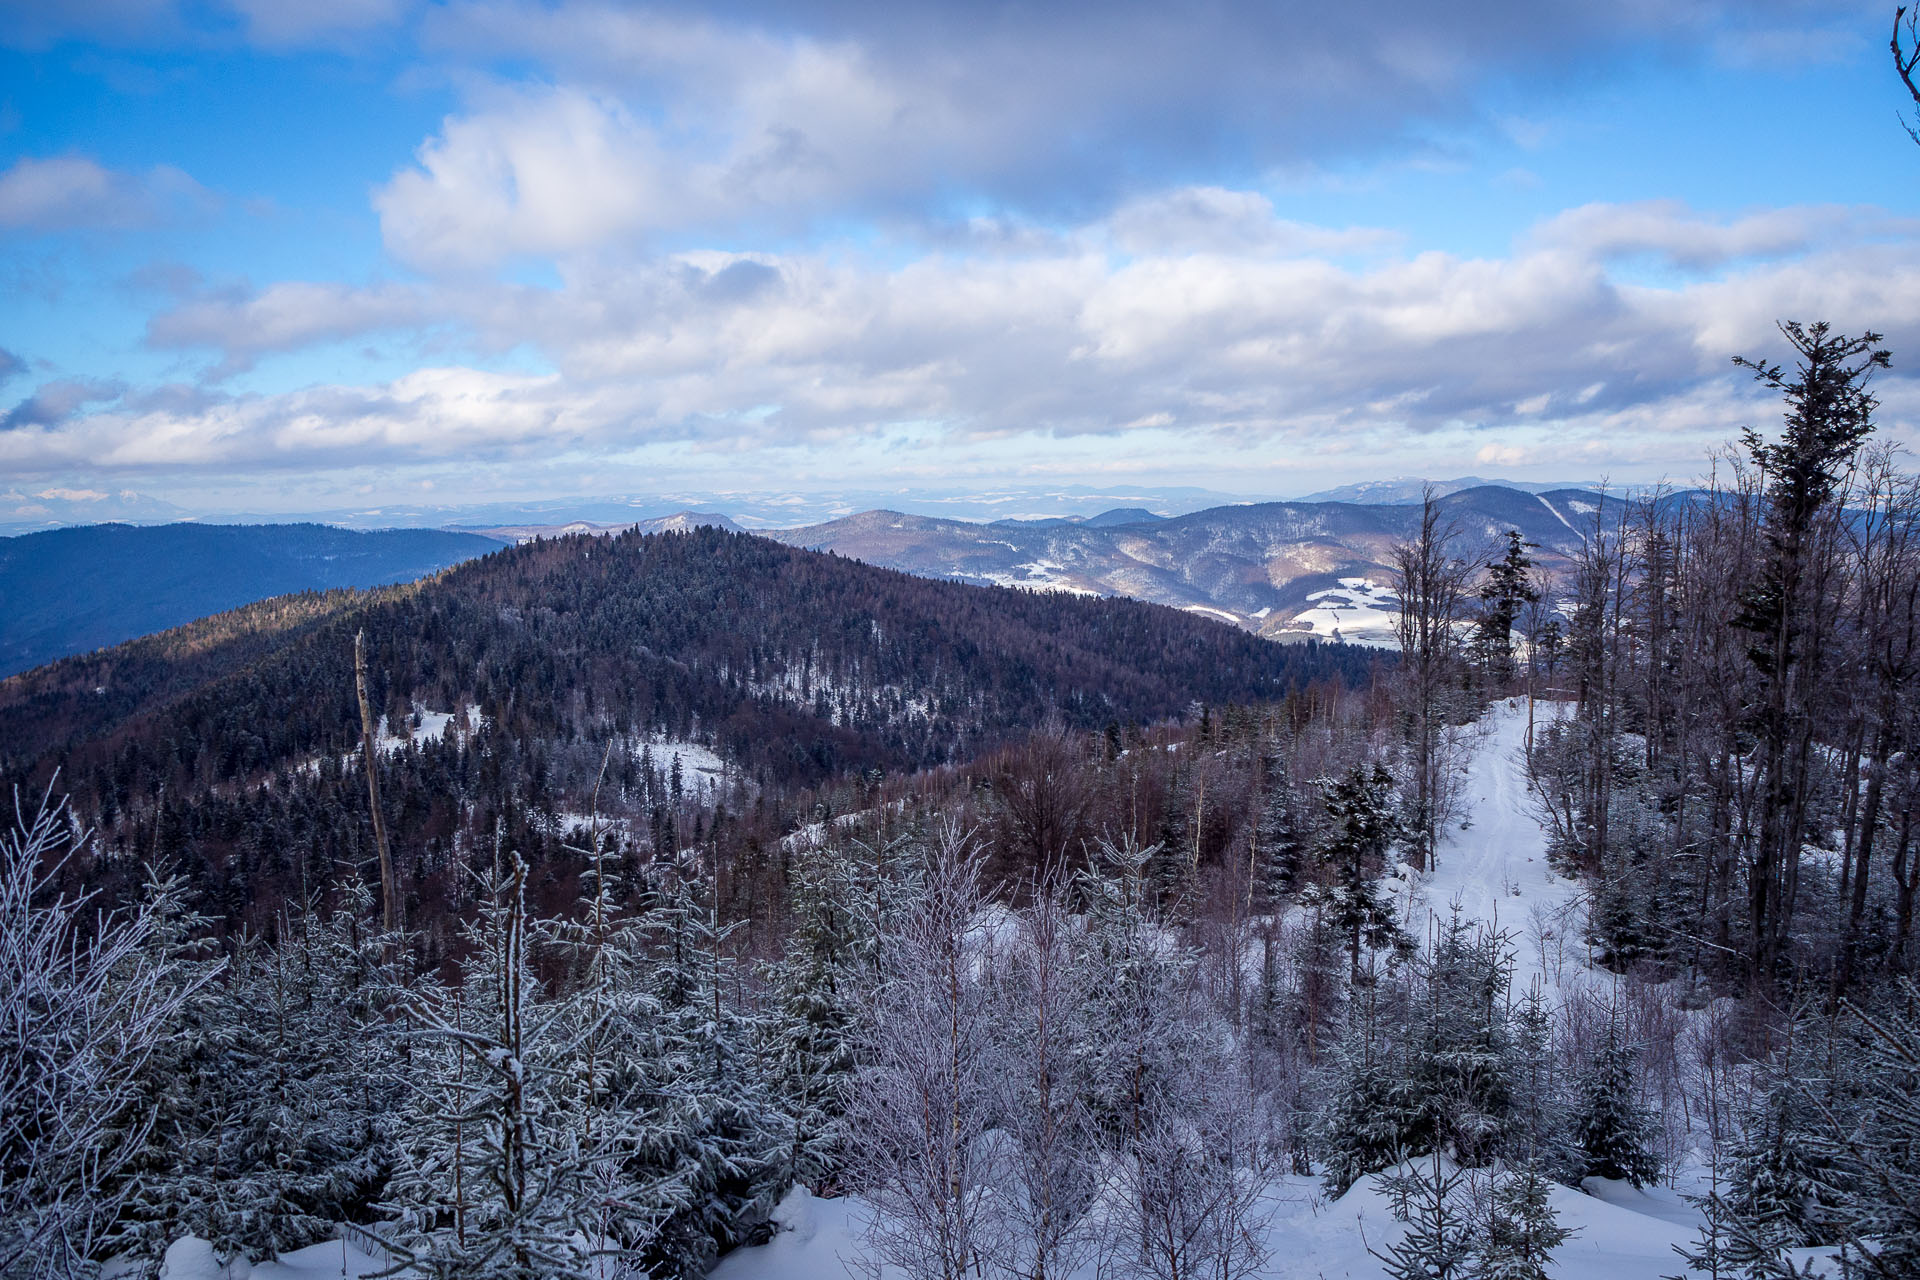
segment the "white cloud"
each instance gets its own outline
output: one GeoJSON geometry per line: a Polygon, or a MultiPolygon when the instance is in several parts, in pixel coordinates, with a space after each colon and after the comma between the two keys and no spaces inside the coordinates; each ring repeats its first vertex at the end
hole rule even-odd
{"type": "Polygon", "coordinates": [[[23,157],[0,174],[0,226],[41,231],[89,229],[124,229],[148,226],[179,214],[208,208],[213,196],[179,169],[159,165],[142,174],[107,169],[85,156],[66,155],[46,158],[23,157]]]}
{"type": "Polygon", "coordinates": [[[1650,253],[1682,268],[1703,269],[1740,259],[1777,257],[1805,252],[1831,243],[1877,236],[1911,237],[1920,227],[1920,219],[1893,219],[1881,211],[1833,206],[1804,206],[1759,210],[1728,219],[1703,215],[1674,199],[1625,203],[1594,203],[1566,211],[1537,226],[1529,239],[1537,246],[1566,249],[1596,259],[1650,253]]]}
{"type": "Polygon", "coordinates": [[[191,297],[152,317],[147,324],[146,344],[157,349],[212,348],[224,353],[217,372],[224,375],[247,369],[264,353],[292,350],[316,343],[402,327],[432,324],[436,317],[430,300],[417,288],[388,284],[356,289],[336,283],[280,282],[257,294],[216,294],[191,297]]]}
{"type": "MultiPolygon", "coordinates": [[[[1387,457],[1446,441],[1494,459],[1555,457],[1622,470],[1698,450],[1770,411],[1727,360],[1778,349],[1773,317],[1828,318],[1845,329],[1886,329],[1896,352],[1920,350],[1920,240],[1861,212],[1790,209],[1722,226],[1680,209],[1587,209],[1549,223],[1503,258],[1341,249],[1376,243],[1367,232],[1292,227],[1245,193],[1206,191],[1138,204],[1015,253],[959,254],[937,250],[897,263],[846,251],[746,255],[708,251],[564,263],[555,287],[479,282],[369,286],[281,283],[253,295],[198,297],[153,320],[156,343],[212,347],[234,368],[268,353],[369,331],[428,324],[458,329],[479,350],[530,347],[556,372],[534,378],[443,366],[380,385],[237,397],[170,387],[79,417],[74,387],[59,405],[40,397],[0,441],[0,468],[42,473],[91,461],[101,469],[394,466],[556,456],[607,457],[661,445],[751,452],[799,446],[819,460],[861,458],[861,468],[931,466],[945,452],[993,440],[1038,460],[1071,448],[1072,438],[1173,440],[1181,456],[1249,460],[1286,456],[1387,457]],[[1652,287],[1611,273],[1624,225],[1645,242],[1745,251],[1721,274],[1652,287]],[[1139,210],[1199,206],[1235,229],[1203,253],[1139,210]],[[1336,260],[1302,255],[1301,244],[1324,245],[1336,260]]],[[[1905,433],[1903,378],[1887,381],[1887,429],[1905,433]]]]}
{"type": "MultiPolygon", "coordinates": [[[[477,269],[513,257],[680,243],[680,235],[740,244],[743,230],[786,232],[852,219],[943,221],[959,201],[1024,214],[1113,206],[1144,189],[1195,184],[1219,173],[1416,147],[1415,137],[1455,129],[1541,140],[1537,123],[1485,114],[1476,99],[1489,78],[1544,79],[1651,47],[1694,47],[1724,19],[1722,5],[1656,6],[1633,0],[1562,6],[1499,0],[1410,9],[1384,24],[1372,10],[1297,2],[1175,7],[1141,1],[1030,6],[924,3],[846,11],[747,6],[716,8],[472,0],[429,9],[421,31],[433,53],[490,68],[503,58],[539,67],[539,77],[508,86],[477,73],[464,79],[469,99],[376,195],[387,246],[414,266],[477,269]]],[[[1203,248],[1221,248],[1250,225],[1268,234],[1286,231],[1191,187],[1185,209],[1139,207],[1131,234],[1194,236],[1203,248]]],[[[1742,6],[1751,19],[1777,6],[1742,6]]]]}

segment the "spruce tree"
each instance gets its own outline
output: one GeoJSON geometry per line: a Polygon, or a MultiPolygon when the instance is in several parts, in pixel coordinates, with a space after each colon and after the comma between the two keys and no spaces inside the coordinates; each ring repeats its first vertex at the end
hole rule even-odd
{"type": "Polygon", "coordinates": [[[1467,1174],[1447,1166],[1437,1150],[1422,1162],[1414,1162],[1404,1170],[1383,1179],[1392,1198],[1394,1215],[1408,1225],[1405,1236],[1385,1252],[1369,1249],[1392,1280],[1466,1280],[1472,1273],[1481,1244],[1471,1208],[1467,1174]]]}
{"type": "Polygon", "coordinates": [[[1655,1146],[1655,1122],[1635,1098],[1633,1068],[1637,1054],[1624,1040],[1616,1015],[1608,1019],[1602,1039],[1578,1081],[1571,1128],[1582,1162],[1581,1175],[1627,1181],[1637,1189],[1657,1179],[1661,1166],[1655,1146]]]}
{"type": "Polygon", "coordinates": [[[1261,806],[1255,832],[1257,855],[1255,877],[1261,898],[1271,911],[1298,889],[1307,857],[1308,832],[1291,785],[1283,744],[1277,736],[1269,739],[1261,756],[1261,806]]]}
{"type": "Polygon", "coordinates": [[[422,993],[411,1008],[419,1030],[413,1058],[415,1089],[405,1113],[396,1172],[386,1202],[398,1220],[388,1245],[407,1270],[441,1280],[589,1280],[591,1260],[602,1244],[592,1234],[597,1224],[587,1199],[589,1161],[573,1111],[564,1104],[584,1034],[568,1004],[547,998],[534,974],[533,949],[553,936],[550,923],[529,914],[526,901],[527,866],[516,852],[484,879],[480,918],[466,930],[472,956],[455,991],[422,993]]]}
{"type": "Polygon", "coordinates": [[[801,1184],[826,1195],[835,1186],[840,1166],[847,1089],[854,1063],[853,1045],[862,918],[857,908],[860,887],[851,860],[840,848],[828,846],[803,851],[795,860],[789,879],[791,923],[783,957],[762,971],[771,995],[771,1015],[765,1020],[760,1052],[776,1108],[787,1131],[779,1180],[784,1185],[801,1184]]]}
{"type": "Polygon", "coordinates": [[[720,1253],[740,1242],[750,1220],[768,1209],[779,1184],[790,1133],[755,1068],[752,1051],[766,1034],[757,1017],[734,1002],[736,962],[728,955],[728,940],[739,926],[722,924],[710,887],[681,865],[661,869],[646,920],[656,938],[652,994],[659,1008],[659,1051],[665,1115],[653,1129],[660,1145],[645,1154],[645,1164],[678,1183],[680,1204],[661,1221],[655,1238],[640,1255],[656,1274],[692,1278],[704,1275],[720,1253]]]}
{"type": "Polygon", "coordinates": [[[1323,782],[1326,810],[1332,826],[1322,859],[1332,871],[1332,883],[1323,893],[1330,924],[1347,938],[1350,981],[1360,980],[1362,947],[1377,950],[1391,946],[1405,952],[1413,944],[1401,929],[1392,901],[1381,891],[1376,876],[1397,829],[1394,817],[1392,778],[1377,762],[1370,769],[1356,765],[1342,780],[1323,782]]]}
{"type": "Polygon", "coordinates": [[[1549,1201],[1553,1183],[1535,1169],[1500,1171],[1495,1176],[1489,1196],[1488,1216],[1484,1234],[1477,1247],[1472,1272],[1474,1280],[1549,1280],[1548,1266],[1554,1251],[1574,1233],[1559,1223],[1558,1214],[1549,1201]]]}
{"type": "Polygon", "coordinates": [[[1480,662],[1483,675],[1495,686],[1512,678],[1513,671],[1513,649],[1511,637],[1521,611],[1540,597],[1531,577],[1533,562],[1526,552],[1533,544],[1526,543],[1518,530],[1510,530],[1505,536],[1505,553],[1488,566],[1487,576],[1478,593],[1481,608],[1472,643],[1473,652],[1480,662]]]}

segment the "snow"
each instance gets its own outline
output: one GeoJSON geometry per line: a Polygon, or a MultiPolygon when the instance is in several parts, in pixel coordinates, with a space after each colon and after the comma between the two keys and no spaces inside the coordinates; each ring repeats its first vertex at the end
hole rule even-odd
{"type": "Polygon", "coordinates": [[[421,722],[418,728],[409,728],[409,737],[404,738],[390,732],[387,718],[383,716],[380,721],[376,738],[377,748],[384,754],[397,753],[413,742],[424,742],[441,739],[454,719],[453,713],[435,711],[415,707],[421,722]]]}
{"type": "MultiPolygon", "coordinates": [[[[1277,1178],[1268,1196],[1264,1240],[1269,1260],[1257,1274],[1260,1280],[1289,1280],[1294,1277],[1334,1280],[1383,1280],[1386,1273],[1369,1248],[1385,1252],[1402,1238],[1406,1228],[1392,1217],[1381,1174],[1364,1179],[1337,1200],[1327,1201],[1314,1178],[1291,1176],[1277,1178]]],[[[1589,1179],[1589,1193],[1557,1186],[1550,1197],[1562,1225],[1577,1232],[1557,1250],[1550,1272],[1557,1280],[1656,1280],[1684,1269],[1674,1246],[1693,1244],[1697,1220],[1688,1206],[1664,1190],[1638,1191],[1628,1186],[1589,1179]]],[[[823,1199],[796,1187],[773,1214],[777,1233],[767,1245],[735,1250],[714,1269],[711,1280],[843,1280],[849,1274],[867,1274],[862,1232],[866,1207],[857,1197],[823,1199]]],[[[1094,1280],[1096,1269],[1090,1262],[1072,1280],[1094,1280]]],[[[897,1271],[881,1270],[883,1280],[899,1280],[897,1271]]]]}
{"type": "MultiPolygon", "coordinates": [[[[1521,697],[1499,701],[1481,723],[1461,785],[1463,827],[1458,822],[1443,833],[1432,870],[1413,884],[1405,921],[1415,936],[1423,936],[1436,918],[1445,918],[1457,902],[1463,918],[1509,932],[1517,957],[1512,991],[1525,994],[1537,977],[1548,991],[1579,975],[1585,966],[1582,893],[1577,883],[1554,873],[1548,863],[1545,834],[1537,820],[1525,760],[1528,719],[1528,699],[1521,697]]],[[[1571,704],[1538,701],[1533,705],[1536,729],[1567,715],[1571,704]]]]}
{"type": "Polygon", "coordinates": [[[690,741],[660,737],[635,740],[633,749],[637,755],[643,746],[648,750],[655,768],[663,770],[670,768],[672,759],[677,755],[681,761],[684,779],[691,782],[694,775],[700,775],[710,781],[717,781],[724,777],[726,767],[724,759],[709,747],[690,741]]]}
{"type": "Polygon", "coordinates": [[[1038,560],[1014,566],[1018,573],[987,571],[966,574],[968,578],[1000,586],[1020,588],[1042,592],[1057,592],[1087,597],[1099,597],[1102,592],[1082,586],[1064,577],[1065,566],[1052,561],[1038,560]]]}
{"type": "Polygon", "coordinates": [[[1204,615],[1212,616],[1237,625],[1241,620],[1238,615],[1218,608],[1202,605],[1188,605],[1183,607],[1183,611],[1204,615]]]}
{"type": "MultiPolygon", "coordinates": [[[[1561,997],[1606,978],[1586,963],[1580,887],[1551,870],[1524,760],[1530,711],[1526,698],[1499,701],[1473,732],[1460,785],[1460,818],[1444,834],[1431,872],[1402,872],[1407,924],[1422,933],[1457,908],[1464,918],[1510,932],[1516,954],[1515,993],[1525,992],[1536,982],[1561,997]]],[[[1694,1243],[1700,1215],[1671,1189],[1588,1179],[1582,1188],[1556,1187],[1550,1195],[1562,1225],[1576,1233],[1557,1250],[1549,1272],[1559,1280],[1656,1280],[1684,1269],[1675,1247],[1694,1243]]],[[[1386,1272],[1371,1250],[1387,1251],[1406,1229],[1393,1219],[1379,1175],[1361,1180],[1340,1199],[1328,1201],[1314,1178],[1277,1176],[1269,1189],[1262,1239],[1269,1259],[1257,1280],[1305,1277],[1382,1280],[1386,1272]]],[[[776,1232],[768,1244],[736,1250],[717,1265],[712,1280],[843,1280],[850,1272],[897,1280],[897,1273],[871,1267],[862,1241],[868,1207],[857,1197],[823,1198],[795,1187],[771,1216],[776,1232]]],[[[222,1265],[207,1242],[190,1238],[177,1242],[167,1254],[162,1280],[301,1280],[326,1276],[366,1277],[381,1268],[371,1257],[338,1241],[300,1250],[271,1263],[222,1265]]],[[[677,751],[688,769],[720,768],[719,757],[693,743],[653,741],[653,759],[663,765],[677,751]]],[[[1531,710],[1536,729],[1568,714],[1569,704],[1536,701],[1531,710]]],[[[1796,1260],[1839,1274],[1823,1250],[1800,1250],[1796,1260]]],[[[826,825],[815,823],[787,840],[823,839],[826,825]]],[[[1000,936],[1007,922],[999,914],[985,922],[989,936],[1000,936]]],[[[1095,1280],[1092,1264],[1066,1280],[1095,1280]]],[[[1373,598],[1353,583],[1342,583],[1351,596],[1373,598]]],[[[847,814],[832,820],[844,824],[868,815],[847,814]]]]}
{"type": "Polygon", "coordinates": [[[813,1196],[805,1187],[795,1187],[783,1198],[771,1217],[777,1233],[767,1245],[737,1250],[722,1260],[710,1274],[710,1280],[847,1280],[850,1264],[865,1257],[861,1242],[864,1205],[856,1198],[822,1198],[813,1196]]]}
{"type": "MultiPolygon", "coordinates": [[[[242,1257],[222,1263],[210,1242],[190,1235],[173,1243],[165,1253],[158,1275],[160,1280],[318,1280],[322,1277],[362,1280],[385,1271],[388,1265],[342,1241],[324,1242],[286,1253],[276,1260],[250,1264],[242,1257]]],[[[119,1266],[111,1261],[102,1270],[103,1277],[119,1274],[119,1266]]]]}
{"type": "Polygon", "coordinates": [[[1397,595],[1391,588],[1364,577],[1341,578],[1337,587],[1309,593],[1307,599],[1316,603],[1292,618],[1293,629],[1310,631],[1314,635],[1345,642],[1385,648],[1397,648],[1396,630],[1399,607],[1397,595]]]}
{"type": "MultiPolygon", "coordinates": [[[[1458,904],[1463,917],[1512,931],[1518,955],[1514,991],[1523,993],[1538,978],[1548,990],[1578,987],[1594,977],[1585,962],[1579,886],[1551,872],[1526,773],[1527,699],[1497,702],[1472,742],[1461,791],[1464,829],[1457,825],[1444,836],[1431,874],[1410,873],[1405,903],[1409,924],[1420,930],[1458,904]]],[[[1557,1250],[1550,1272],[1557,1280],[1659,1280],[1685,1269],[1674,1246],[1692,1246],[1701,1217],[1669,1187],[1636,1190],[1627,1184],[1589,1178],[1583,1188],[1556,1187],[1550,1196],[1561,1223],[1576,1233],[1557,1250]]],[[[1387,1273],[1369,1249],[1385,1252],[1406,1230],[1394,1220],[1378,1174],[1329,1203],[1315,1178],[1281,1176],[1270,1189],[1264,1239],[1269,1258],[1258,1279],[1382,1280],[1387,1273]]],[[[842,1280],[847,1274],[875,1274],[897,1280],[894,1271],[869,1272],[861,1235],[866,1207],[858,1198],[823,1199],[796,1188],[775,1213],[778,1232],[769,1244],[733,1252],[713,1273],[714,1280],[842,1280]]],[[[1567,704],[1535,703],[1536,728],[1568,713],[1567,704]]],[[[1094,1280],[1091,1264],[1071,1280],[1094,1280]]]]}

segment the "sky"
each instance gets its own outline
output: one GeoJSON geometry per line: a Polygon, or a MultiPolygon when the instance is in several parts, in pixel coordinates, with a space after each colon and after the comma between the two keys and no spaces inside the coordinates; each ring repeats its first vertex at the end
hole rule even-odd
{"type": "Polygon", "coordinates": [[[1396,475],[1690,481],[1747,425],[1773,429],[1779,408],[1731,357],[1785,358],[1779,319],[1884,332],[1895,363],[1878,384],[1885,437],[1920,444],[1920,146],[1888,50],[1891,4],[1626,0],[1339,4],[1275,0],[657,4],[506,0],[0,0],[0,507],[106,511],[133,493],[204,513],[530,500],[671,491],[918,490],[1005,484],[1184,485],[1265,497],[1396,475]]]}

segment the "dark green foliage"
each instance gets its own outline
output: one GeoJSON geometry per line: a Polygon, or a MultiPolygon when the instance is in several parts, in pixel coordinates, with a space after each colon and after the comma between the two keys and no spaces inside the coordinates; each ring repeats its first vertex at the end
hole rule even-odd
{"type": "Polygon", "coordinates": [[[750,537],[704,530],[689,534],[564,538],[507,549],[418,584],[359,595],[275,602],[33,672],[0,686],[0,781],[61,776],[84,820],[100,822],[106,852],[175,858],[198,905],[221,922],[261,928],[301,882],[324,883],[340,862],[368,866],[372,854],[351,669],[352,635],[367,633],[372,702],[395,732],[417,707],[459,713],[462,733],[413,743],[382,758],[381,788],[409,919],[425,926],[459,911],[466,891],[450,866],[454,846],[485,840],[497,821],[538,873],[532,889],[551,907],[572,894],[544,878],[561,857],[555,814],[586,791],[612,738],[608,791],[658,848],[685,848],[694,822],[709,837],[716,798],[683,762],[677,795],[672,756],[644,762],[645,738],[697,739],[728,760],[730,783],[761,794],[969,759],[1053,715],[1077,729],[1178,717],[1190,705],[1277,696],[1317,678],[1357,676],[1374,659],[1336,645],[1282,646],[1167,609],[1121,600],[1084,600],[923,580],[750,537]]]}
{"type": "Polygon", "coordinates": [[[1282,743],[1276,739],[1267,742],[1261,756],[1261,806],[1255,831],[1256,879],[1260,894],[1270,908],[1292,895],[1299,887],[1309,859],[1309,826],[1300,811],[1300,801],[1291,784],[1282,743]]]}
{"type": "Polygon", "coordinates": [[[1654,1144],[1654,1122],[1636,1098],[1633,1067],[1637,1055],[1625,1042],[1616,1017],[1609,1020],[1601,1041],[1577,1084],[1576,1101],[1571,1119],[1573,1137],[1582,1159],[1581,1175],[1627,1181],[1637,1188],[1657,1180],[1661,1166],[1654,1144]]]}
{"type": "Polygon", "coordinates": [[[1369,769],[1357,765],[1341,780],[1322,783],[1330,828],[1322,859],[1331,872],[1331,883],[1322,893],[1329,925],[1347,939],[1351,979],[1359,980],[1363,947],[1377,950],[1389,947],[1408,950],[1412,943],[1400,929],[1395,909],[1378,884],[1377,876],[1398,828],[1395,821],[1393,779],[1377,762],[1369,769]]]}
{"type": "Polygon", "coordinates": [[[1550,1280],[1548,1268],[1553,1252],[1574,1233],[1561,1225],[1549,1199],[1554,1184],[1538,1171],[1522,1170],[1496,1174],[1491,1191],[1484,1237],[1479,1243],[1473,1271],[1474,1280],[1550,1280]]]}
{"type": "Polygon", "coordinates": [[[1359,1177],[1407,1158],[1438,1152],[1464,1167],[1486,1166],[1497,1158],[1530,1168],[1546,1166],[1544,1154],[1557,1144],[1558,1115],[1550,1098],[1527,1098],[1519,1087],[1529,1075],[1539,1078],[1546,1049],[1534,1040],[1542,1032],[1528,1024],[1516,1036],[1506,999],[1511,970],[1504,938],[1471,927],[1456,917],[1446,924],[1429,952],[1415,957],[1396,983],[1376,985],[1353,1007],[1349,1036],[1329,1074],[1332,1089],[1319,1127],[1328,1188],[1338,1195],[1359,1177]]]}
{"type": "Polygon", "coordinates": [[[1438,1153],[1384,1180],[1394,1200],[1394,1215],[1408,1225],[1405,1237],[1384,1253],[1371,1250],[1391,1280],[1464,1280],[1472,1274],[1479,1244],[1464,1172],[1446,1167],[1438,1153]]]}
{"type": "Polygon", "coordinates": [[[1526,552],[1533,546],[1525,542],[1518,530],[1510,530],[1505,536],[1505,554],[1490,564],[1478,594],[1481,608],[1471,644],[1471,651],[1485,677],[1496,684],[1510,679],[1514,669],[1511,635],[1525,606],[1538,600],[1539,594],[1531,579],[1533,562],[1526,552]]]}

